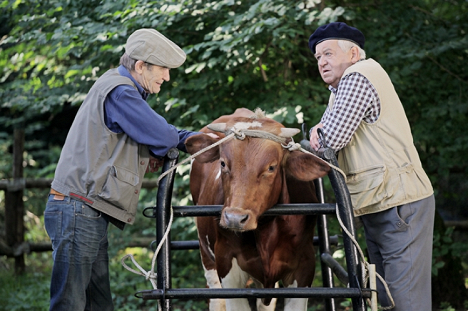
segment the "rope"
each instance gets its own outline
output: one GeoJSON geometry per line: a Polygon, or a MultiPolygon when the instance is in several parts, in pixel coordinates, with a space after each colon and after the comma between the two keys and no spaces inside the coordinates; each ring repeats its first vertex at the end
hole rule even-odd
{"type": "MultiPolygon", "coordinates": [[[[153,289],[157,289],[157,275],[154,271],[157,256],[162,246],[165,242],[170,231],[173,220],[173,210],[171,205],[170,214],[170,219],[168,224],[164,235],[157,247],[153,255],[152,260],[151,270],[147,271],[142,268],[138,263],[132,254],[127,254],[121,258],[121,263],[124,268],[133,273],[139,275],[143,276],[152,283],[153,289]],[[133,263],[138,269],[138,271],[128,266],[125,262],[126,258],[130,258],[133,263]]],[[[162,179],[171,172],[178,168],[181,165],[191,160],[197,156],[210,149],[211,149],[236,136],[236,133],[232,133],[224,138],[192,155],[183,161],[172,167],[166,171],[161,174],[157,181],[158,186],[162,179]]]]}
{"type": "MultiPolygon", "coordinates": [[[[337,218],[342,229],[348,236],[356,247],[359,252],[362,261],[360,262],[366,267],[366,271],[369,269],[369,264],[365,259],[365,257],[357,241],[354,237],[345,226],[343,223],[339,214],[338,206],[337,205],[336,212],[337,218]]],[[[376,275],[380,280],[384,286],[388,297],[389,297],[391,304],[391,306],[387,307],[379,307],[379,309],[384,310],[394,309],[395,305],[394,301],[387,284],[385,280],[376,272],[376,275]]],[[[365,274],[364,287],[366,287],[368,279],[367,273],[363,272],[365,274]]]]}
{"type": "Polygon", "coordinates": [[[157,289],[157,285],[156,281],[157,275],[154,271],[157,256],[163,244],[162,242],[166,240],[168,235],[170,231],[169,228],[171,227],[173,220],[173,211],[171,206],[170,221],[169,219],[168,228],[165,233],[154,254],[152,260],[151,270],[145,271],[136,261],[133,254],[128,254],[121,258],[121,265],[129,271],[134,273],[138,275],[145,276],[146,280],[150,280],[153,286],[153,289],[157,289]],[[126,265],[124,261],[129,257],[133,263],[140,271],[135,270],[126,265]]]}
{"type": "MultiPolygon", "coordinates": [[[[338,171],[344,178],[346,181],[346,175],[341,169],[331,164],[314,154],[302,148],[299,143],[295,143],[293,139],[287,144],[285,144],[286,138],[278,136],[268,132],[255,130],[237,129],[234,127],[225,133],[227,136],[199,151],[162,173],[157,180],[158,186],[162,179],[171,172],[175,170],[180,166],[201,154],[235,137],[240,140],[244,140],[246,136],[267,139],[280,143],[282,147],[291,151],[299,150],[299,151],[310,154],[324,162],[332,168],[338,171]]],[[[151,267],[151,270],[147,271],[142,268],[134,258],[133,254],[127,254],[121,258],[121,263],[124,268],[133,273],[144,277],[151,282],[153,289],[157,289],[157,275],[154,271],[157,256],[162,246],[165,242],[170,231],[173,220],[173,210],[171,205],[170,214],[170,219],[166,229],[165,233],[153,255],[151,267]],[[133,269],[124,263],[127,258],[130,258],[133,263],[138,269],[138,270],[133,269]]],[[[363,254],[354,238],[349,233],[346,228],[342,224],[341,219],[339,219],[341,226],[357,246],[363,258],[363,254]]],[[[382,281],[388,290],[388,288],[382,278],[377,274],[382,281]]],[[[393,306],[394,306],[393,300],[390,295],[393,306]]],[[[160,304],[158,301],[158,305],[160,308],[160,304]]]]}
{"type": "Polygon", "coordinates": [[[291,141],[286,145],[282,144],[283,148],[287,149],[290,151],[298,150],[305,153],[309,154],[324,162],[332,168],[339,172],[344,178],[345,181],[347,181],[346,174],[338,167],[324,160],[318,156],[313,153],[309,152],[309,151],[304,149],[299,143],[295,143],[291,137],[291,141]]]}

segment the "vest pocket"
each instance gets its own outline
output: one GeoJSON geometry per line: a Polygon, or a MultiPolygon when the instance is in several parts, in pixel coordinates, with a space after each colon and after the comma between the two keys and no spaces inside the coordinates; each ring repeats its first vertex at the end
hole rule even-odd
{"type": "Polygon", "coordinates": [[[106,180],[99,195],[103,199],[115,206],[116,206],[125,210],[129,209],[132,203],[135,196],[139,194],[135,194],[135,190],[139,182],[139,176],[136,174],[120,167],[112,166],[110,169],[106,180]]]}
{"type": "MultiPolygon", "coordinates": [[[[431,189],[426,187],[427,183],[426,184],[412,164],[406,164],[399,169],[399,175],[401,184],[401,188],[404,193],[406,200],[415,200],[419,199],[426,193],[430,193],[431,189]]],[[[426,176],[424,172],[421,174],[424,178],[426,176]]]]}
{"type": "Polygon", "coordinates": [[[364,207],[374,204],[390,196],[385,188],[383,183],[386,170],[385,166],[371,167],[367,170],[347,176],[347,184],[351,197],[354,209],[358,209],[364,207]]]}

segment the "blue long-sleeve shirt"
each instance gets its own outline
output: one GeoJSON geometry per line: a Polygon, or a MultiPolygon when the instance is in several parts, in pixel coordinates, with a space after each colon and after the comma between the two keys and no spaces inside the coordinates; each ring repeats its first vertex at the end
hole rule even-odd
{"type": "Polygon", "coordinates": [[[147,145],[152,155],[159,158],[164,157],[171,148],[176,147],[181,151],[186,152],[184,143],[187,138],[198,133],[185,130],[179,130],[168,122],[151,108],[146,101],[148,95],[141,86],[131,75],[125,67],[119,66],[118,70],[121,75],[130,78],[137,87],[138,90],[128,85],[121,85],[112,90],[108,95],[104,103],[105,111],[105,123],[110,130],[116,133],[125,133],[139,144],[147,145]]]}

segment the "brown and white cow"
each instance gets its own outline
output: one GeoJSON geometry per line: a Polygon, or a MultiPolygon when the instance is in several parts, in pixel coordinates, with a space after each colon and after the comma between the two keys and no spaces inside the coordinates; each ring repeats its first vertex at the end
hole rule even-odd
{"type": "MultiPolygon", "coordinates": [[[[190,179],[190,187],[194,203],[198,205],[223,205],[221,217],[200,217],[196,218],[202,262],[208,286],[212,288],[244,288],[249,280],[253,280],[257,287],[272,288],[281,280],[284,287],[308,287],[312,284],[315,268],[315,252],[313,244],[313,234],[316,221],[315,216],[296,215],[274,216],[261,216],[264,212],[276,204],[283,203],[312,203],[317,202],[314,186],[312,180],[327,174],[329,166],[312,155],[298,151],[290,151],[282,147],[280,143],[268,139],[247,137],[243,140],[232,139],[198,156],[192,164],[190,179]]],[[[247,128],[264,131],[280,136],[284,125],[263,116],[258,117],[252,111],[238,108],[234,114],[220,117],[212,123],[226,123],[226,127],[247,128]]],[[[247,299],[210,300],[210,310],[230,310],[235,311],[250,310],[247,299]]],[[[190,137],[186,142],[187,151],[192,154],[218,141],[207,135],[201,134],[190,137]]],[[[294,311],[307,310],[307,299],[285,299],[285,310],[294,311]]],[[[257,310],[275,310],[276,300],[257,301],[257,310]]],[[[200,131],[207,133],[212,131],[205,127],[200,131]]],[[[224,134],[216,133],[222,138],[224,134]]]]}

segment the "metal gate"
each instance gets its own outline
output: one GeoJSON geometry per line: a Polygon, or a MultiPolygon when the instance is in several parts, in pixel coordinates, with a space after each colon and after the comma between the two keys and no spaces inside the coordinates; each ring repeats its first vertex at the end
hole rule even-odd
{"type": "MultiPolygon", "coordinates": [[[[179,249],[191,249],[198,248],[198,241],[171,241],[169,235],[159,251],[157,258],[157,289],[139,291],[135,295],[146,300],[159,300],[162,311],[172,311],[171,299],[182,299],[237,298],[301,298],[324,299],[326,311],[336,311],[335,298],[351,298],[353,310],[360,311],[366,310],[365,298],[371,298],[371,290],[367,288],[362,288],[363,281],[362,266],[355,246],[346,234],[342,236],[346,260],[347,271],[334,260],[330,253],[330,243],[337,243],[338,236],[330,237],[328,233],[327,214],[335,215],[337,211],[344,225],[350,233],[355,234],[351,198],[343,176],[332,168],[328,175],[334,192],[337,203],[324,203],[324,197],[322,179],[315,180],[318,198],[321,203],[307,204],[285,204],[277,205],[268,210],[264,215],[299,214],[317,215],[317,223],[318,237],[314,240],[314,244],[318,244],[320,253],[323,287],[299,288],[265,288],[219,289],[201,288],[197,289],[187,288],[173,289],[171,283],[171,251],[179,249]],[[350,285],[345,288],[335,288],[333,280],[333,272],[342,281],[350,285]]],[[[169,221],[175,170],[170,172],[161,181],[158,189],[156,206],[146,208],[143,213],[147,217],[156,219],[156,242],[158,246],[166,231],[169,221]]],[[[173,216],[178,217],[220,216],[222,205],[198,206],[173,206],[173,216]]],[[[168,170],[177,164],[179,153],[177,149],[171,149],[164,160],[163,172],[168,170]]],[[[332,149],[326,148],[320,153],[321,157],[333,165],[338,166],[335,153],[332,149]]],[[[304,149],[309,149],[308,141],[304,140],[300,143],[304,149]]]]}

